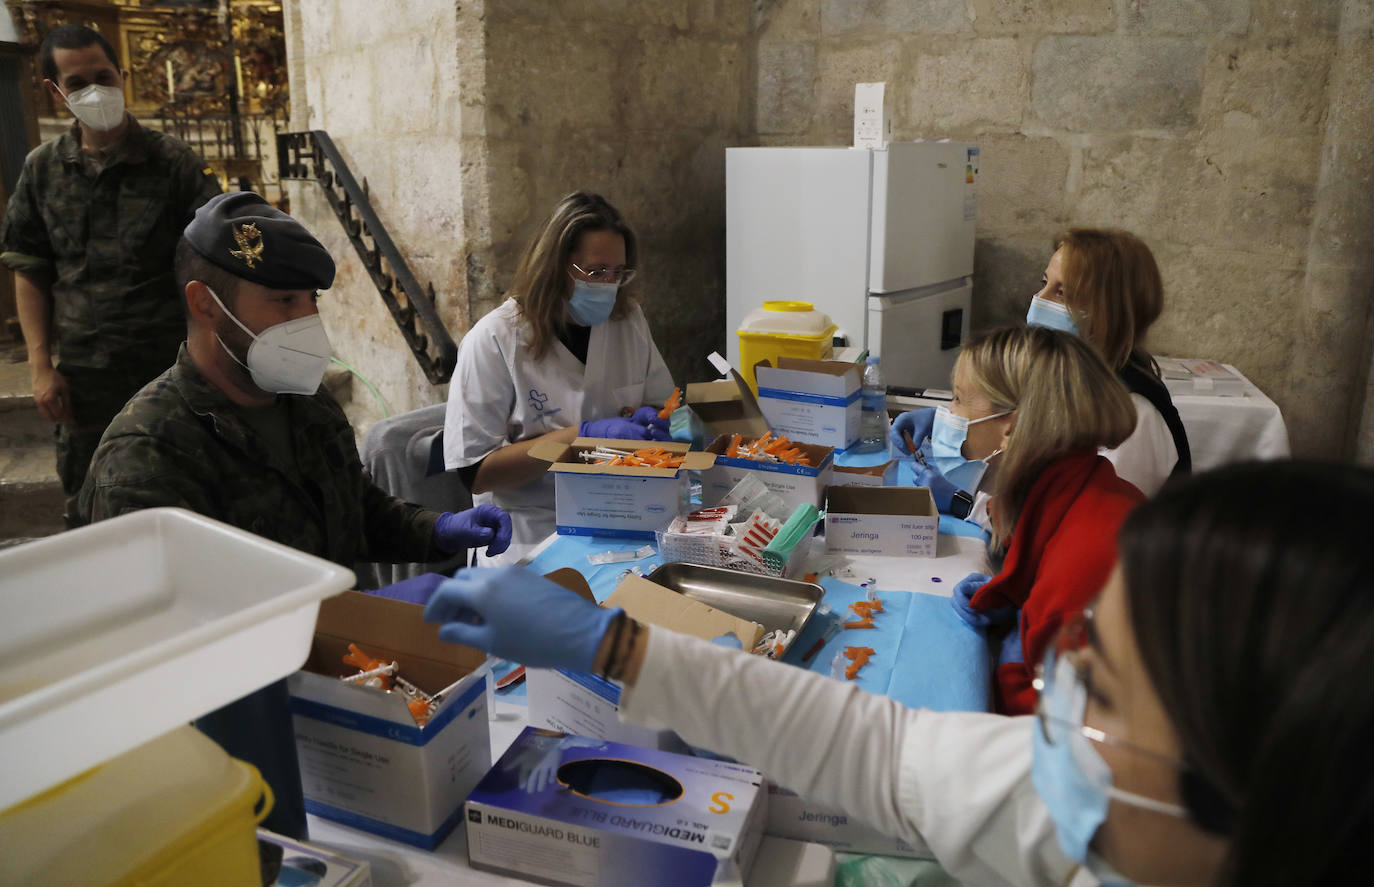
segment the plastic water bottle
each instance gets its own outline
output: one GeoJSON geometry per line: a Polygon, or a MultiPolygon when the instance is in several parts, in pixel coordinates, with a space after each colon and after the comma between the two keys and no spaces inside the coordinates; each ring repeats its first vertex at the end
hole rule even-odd
{"type": "Polygon", "coordinates": [[[886,384],[877,356],[868,356],[862,379],[862,412],[860,422],[859,442],[854,449],[859,452],[870,452],[882,449],[886,446],[889,426],[886,404],[886,384]]]}

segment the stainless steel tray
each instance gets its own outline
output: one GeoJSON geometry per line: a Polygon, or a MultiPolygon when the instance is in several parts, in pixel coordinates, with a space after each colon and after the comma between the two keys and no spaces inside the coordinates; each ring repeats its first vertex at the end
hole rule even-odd
{"type": "Polygon", "coordinates": [[[798,638],[823,596],[824,590],[819,584],[760,575],[722,568],[678,562],[663,563],[647,575],[647,579],[729,614],[761,624],[766,632],[774,630],[795,630],[798,638]]]}

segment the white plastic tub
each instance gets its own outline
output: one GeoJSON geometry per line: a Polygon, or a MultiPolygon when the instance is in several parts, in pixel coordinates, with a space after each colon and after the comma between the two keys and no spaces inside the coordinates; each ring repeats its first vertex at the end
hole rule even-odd
{"type": "Polygon", "coordinates": [[[181,509],[161,508],[138,512],[0,552],[0,760],[0,811],[296,670],[308,655],[320,600],[354,586],[351,570],[181,509]]]}

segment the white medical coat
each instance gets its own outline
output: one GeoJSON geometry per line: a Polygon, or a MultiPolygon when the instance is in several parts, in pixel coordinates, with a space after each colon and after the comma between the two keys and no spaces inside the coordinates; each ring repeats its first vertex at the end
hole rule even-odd
{"type": "Polygon", "coordinates": [[[1130,396],[1137,415],[1137,424],[1131,435],[1117,448],[1100,450],[1101,455],[1111,461],[1118,476],[1134,485],[1147,497],[1153,497],[1168,479],[1178,460],[1178,452],[1171,433],[1163,416],[1148,399],[1133,392],[1130,396]]]}
{"type": "MultiPolygon", "coordinates": [[[[512,298],[479,320],[461,341],[451,385],[445,422],[444,457],[447,470],[474,465],[501,447],[589,420],[615,417],[644,405],[662,405],[671,394],[674,384],[638,305],[624,318],[592,326],[585,365],[556,339],[543,359],[534,361],[529,354],[529,329],[512,298]]],[[[474,503],[492,502],[511,514],[514,538],[506,554],[493,558],[478,557],[485,564],[514,563],[555,530],[553,478],[547,474],[524,486],[475,494],[474,503]]]]}
{"type": "Polygon", "coordinates": [[[908,842],[921,837],[950,875],[969,886],[1097,884],[1097,880],[1062,854],[1049,813],[1030,778],[1033,718],[909,709],[891,699],[859,690],[855,685],[758,657],[731,653],[707,642],[651,627],[646,658],[637,682],[622,698],[621,715],[629,720],[674,728],[689,744],[705,747],[752,765],[780,784],[817,803],[834,808],[908,842]]]}

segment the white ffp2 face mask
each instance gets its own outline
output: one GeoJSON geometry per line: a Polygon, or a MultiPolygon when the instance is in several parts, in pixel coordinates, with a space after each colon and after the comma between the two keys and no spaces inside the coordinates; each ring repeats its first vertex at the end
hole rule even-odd
{"type": "Polygon", "coordinates": [[[332,349],[319,314],[280,323],[254,334],[225,307],[213,290],[207,286],[207,290],[234,323],[254,340],[243,362],[239,360],[216,334],[216,339],[228,355],[248,370],[256,386],[269,393],[312,395],[318,390],[324,373],[332,357],[332,349]]]}
{"type": "Polygon", "coordinates": [[[69,109],[81,122],[92,129],[103,132],[115,129],[124,119],[125,109],[123,89],[117,87],[93,84],[67,94],[63,94],[69,109]]]}

